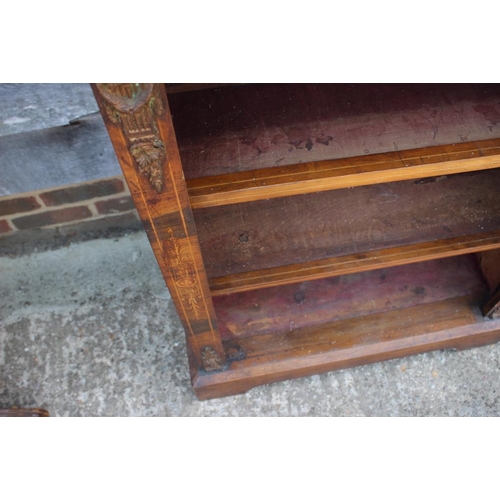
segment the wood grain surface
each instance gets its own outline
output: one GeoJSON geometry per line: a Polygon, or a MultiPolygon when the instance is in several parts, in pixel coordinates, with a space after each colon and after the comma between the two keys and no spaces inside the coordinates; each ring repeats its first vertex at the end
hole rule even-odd
{"type": "Polygon", "coordinates": [[[500,230],[496,231],[403,246],[320,260],[288,265],[269,269],[252,271],[213,278],[209,280],[212,296],[216,296],[301,282],[308,280],[313,280],[390,267],[460,255],[486,251],[500,247],[500,230]]]}
{"type": "Polygon", "coordinates": [[[189,180],[187,184],[191,207],[195,209],[310,193],[397,181],[426,178],[496,168],[500,167],[500,139],[431,147],[373,155],[301,164],[284,167],[274,167],[217,176],[205,177],[189,180]]]}
{"type": "Polygon", "coordinates": [[[169,98],[184,170],[188,179],[328,160],[481,140],[500,138],[500,84],[253,84],[173,94],[169,98]]]}
{"type": "MultiPolygon", "coordinates": [[[[469,236],[473,242],[477,235],[500,230],[500,198],[497,193],[500,186],[500,169],[430,179],[374,185],[256,202],[197,210],[194,214],[207,273],[210,278],[305,263],[344,256],[358,257],[361,261],[366,253],[420,244],[425,244],[455,238],[466,243],[469,236]]],[[[426,254],[424,245],[422,249],[422,257],[426,254]]]]}
{"type": "Polygon", "coordinates": [[[496,317],[500,316],[500,249],[488,251],[478,253],[477,256],[478,263],[482,273],[489,287],[489,296],[488,300],[484,305],[482,309],[484,315],[488,317],[496,317]]]}
{"type": "Polygon", "coordinates": [[[474,297],[478,304],[488,296],[488,289],[472,255],[465,255],[446,259],[437,259],[426,262],[312,281],[214,297],[214,302],[221,335],[224,340],[232,340],[257,335],[292,331],[296,329],[361,316],[437,302],[463,296],[474,297]]]}
{"type": "Polygon", "coordinates": [[[455,299],[339,321],[285,333],[254,336],[243,339],[236,344],[232,341],[226,342],[226,349],[231,352],[238,351],[242,359],[232,362],[227,371],[197,377],[194,382],[194,389],[199,399],[208,399],[242,393],[259,385],[382,361],[439,349],[465,349],[500,341],[500,319],[484,321],[474,298],[460,297],[455,299]]]}

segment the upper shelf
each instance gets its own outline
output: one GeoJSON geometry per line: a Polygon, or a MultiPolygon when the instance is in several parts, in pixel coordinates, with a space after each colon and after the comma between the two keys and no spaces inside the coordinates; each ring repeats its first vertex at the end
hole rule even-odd
{"type": "Polygon", "coordinates": [[[216,176],[188,180],[187,184],[191,207],[195,209],[303,194],[374,184],[439,176],[496,168],[500,167],[500,139],[489,140],[423,148],[403,151],[307,163],[283,167],[276,167],[216,176]]]}
{"type": "Polygon", "coordinates": [[[500,85],[488,84],[406,85],[386,84],[251,84],[247,85],[209,88],[195,92],[173,93],[169,97],[177,138],[192,207],[197,208],[235,203],[377,183],[419,178],[492,168],[500,165],[500,85]]]}

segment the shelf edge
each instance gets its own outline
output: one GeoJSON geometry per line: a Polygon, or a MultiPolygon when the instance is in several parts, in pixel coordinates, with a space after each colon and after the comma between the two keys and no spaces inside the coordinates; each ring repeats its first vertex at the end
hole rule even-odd
{"type": "Polygon", "coordinates": [[[500,230],[477,235],[439,240],[432,242],[421,243],[345,256],[331,258],[300,264],[294,264],[272,268],[229,275],[209,279],[209,284],[212,296],[218,296],[283,285],[379,269],[386,267],[391,267],[484,251],[500,248],[500,230]]]}
{"type": "Polygon", "coordinates": [[[196,209],[250,202],[258,200],[290,196],[390,182],[395,182],[429,177],[442,176],[491,169],[500,167],[500,139],[464,143],[371,155],[278,167],[186,180],[192,210],[196,209]]]}

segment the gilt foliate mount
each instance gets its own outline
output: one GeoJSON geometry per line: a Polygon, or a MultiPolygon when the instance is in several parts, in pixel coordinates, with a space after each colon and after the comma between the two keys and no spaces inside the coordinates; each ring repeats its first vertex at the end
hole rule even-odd
{"type": "Polygon", "coordinates": [[[223,364],[219,356],[213,348],[209,347],[205,347],[201,353],[203,369],[207,372],[219,371],[223,369],[223,364]]]}
{"type": "Polygon", "coordinates": [[[166,159],[165,146],[161,139],[157,125],[156,118],[164,113],[163,98],[157,85],[153,84],[107,83],[101,83],[96,86],[102,97],[106,114],[113,123],[120,124],[129,144],[129,151],[132,156],[136,168],[142,175],[146,176],[157,193],[161,193],[164,186],[163,166],[166,159]]]}

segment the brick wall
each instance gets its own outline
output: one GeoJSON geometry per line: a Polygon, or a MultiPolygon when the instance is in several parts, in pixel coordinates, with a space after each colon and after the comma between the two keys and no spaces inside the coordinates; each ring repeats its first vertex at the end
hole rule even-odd
{"type": "Polygon", "coordinates": [[[93,182],[84,183],[5,197],[0,198],[0,236],[5,236],[29,229],[44,228],[52,228],[87,221],[111,218],[127,213],[132,213],[137,217],[127,186],[122,177],[118,176],[93,182]]]}

